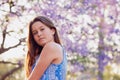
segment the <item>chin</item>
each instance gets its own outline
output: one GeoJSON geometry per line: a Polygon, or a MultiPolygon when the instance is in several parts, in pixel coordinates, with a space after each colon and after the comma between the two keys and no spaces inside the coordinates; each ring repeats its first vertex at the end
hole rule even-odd
{"type": "Polygon", "coordinates": [[[46,44],[44,43],[38,45],[43,46],[46,44]]]}

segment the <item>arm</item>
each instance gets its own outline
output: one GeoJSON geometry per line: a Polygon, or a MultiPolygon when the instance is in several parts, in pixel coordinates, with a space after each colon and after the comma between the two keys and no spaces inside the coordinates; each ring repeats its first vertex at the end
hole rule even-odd
{"type": "Polygon", "coordinates": [[[34,69],[31,73],[28,79],[29,80],[39,80],[43,74],[44,72],[51,63],[52,61],[56,59],[56,53],[58,53],[58,51],[54,45],[55,44],[49,43],[45,45],[38,60],[37,64],[34,69]]]}

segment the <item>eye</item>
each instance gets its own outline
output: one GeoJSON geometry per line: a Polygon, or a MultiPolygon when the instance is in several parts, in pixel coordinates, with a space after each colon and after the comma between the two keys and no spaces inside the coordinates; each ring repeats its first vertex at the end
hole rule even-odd
{"type": "Polygon", "coordinates": [[[46,29],[42,28],[39,30],[42,31],[46,29]]]}
{"type": "Polygon", "coordinates": [[[39,32],[35,31],[34,30],[33,35],[35,35],[39,32]]]}

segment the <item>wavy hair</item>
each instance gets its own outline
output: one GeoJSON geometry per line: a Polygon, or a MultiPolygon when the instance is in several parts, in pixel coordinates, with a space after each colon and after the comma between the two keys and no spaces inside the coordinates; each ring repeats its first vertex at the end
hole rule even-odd
{"type": "Polygon", "coordinates": [[[55,30],[54,39],[55,42],[61,45],[60,39],[58,35],[57,29],[56,28],[51,20],[43,16],[38,16],[34,18],[30,23],[28,29],[28,33],[29,31],[28,36],[27,42],[28,46],[27,44],[28,48],[27,55],[25,61],[25,67],[26,73],[26,77],[30,77],[29,76],[31,72],[32,65],[33,65],[35,61],[35,58],[38,54],[39,56],[41,52],[43,47],[37,44],[34,39],[32,32],[32,26],[34,23],[39,21],[48,27],[48,28],[53,29],[55,30]]]}

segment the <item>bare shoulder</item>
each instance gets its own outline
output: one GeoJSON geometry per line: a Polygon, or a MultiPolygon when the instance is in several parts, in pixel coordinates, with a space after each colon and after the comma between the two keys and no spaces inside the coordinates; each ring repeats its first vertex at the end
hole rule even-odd
{"type": "MultiPolygon", "coordinates": [[[[60,63],[62,60],[62,54],[63,56],[62,52],[62,48],[60,44],[53,42],[49,42],[51,43],[47,43],[44,47],[41,54],[42,60],[43,58],[49,62],[49,61],[53,63],[60,63]],[[44,58],[45,57],[47,58],[44,58]]],[[[45,61],[44,60],[44,62],[45,62],[45,61]]]]}
{"type": "Polygon", "coordinates": [[[61,50],[61,45],[57,43],[53,42],[49,42],[51,43],[47,43],[44,47],[46,49],[52,51],[50,50],[55,51],[57,50],[57,51],[61,50]]]}

